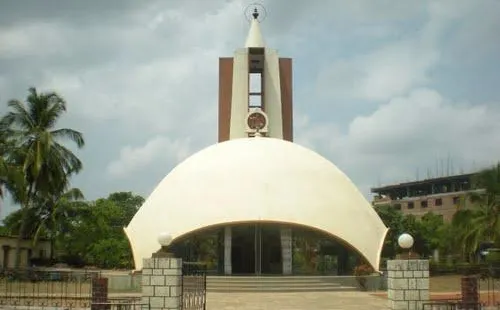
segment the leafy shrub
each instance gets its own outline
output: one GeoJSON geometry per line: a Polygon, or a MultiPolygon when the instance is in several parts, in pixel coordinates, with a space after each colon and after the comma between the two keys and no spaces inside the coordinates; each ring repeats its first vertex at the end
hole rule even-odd
{"type": "Polygon", "coordinates": [[[371,275],[374,271],[374,270],[370,265],[366,264],[360,264],[354,268],[354,274],[359,285],[362,290],[365,291],[367,290],[367,280],[368,282],[367,276],[371,275]]]}

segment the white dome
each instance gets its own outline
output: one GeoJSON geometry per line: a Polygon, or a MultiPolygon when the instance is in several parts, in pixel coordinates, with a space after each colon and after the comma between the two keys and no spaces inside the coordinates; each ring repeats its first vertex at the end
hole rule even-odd
{"type": "Polygon", "coordinates": [[[209,226],[233,222],[268,221],[304,225],[321,230],[346,242],[362,254],[374,268],[378,270],[380,255],[387,229],[371,205],[344,173],[326,159],[311,150],[285,140],[270,138],[242,138],[219,143],[208,147],[191,156],[176,167],[162,180],[125,229],[132,247],[136,269],[142,269],[142,259],[148,257],[159,248],[157,236],[167,230],[174,239],[198,229],[209,226]]]}

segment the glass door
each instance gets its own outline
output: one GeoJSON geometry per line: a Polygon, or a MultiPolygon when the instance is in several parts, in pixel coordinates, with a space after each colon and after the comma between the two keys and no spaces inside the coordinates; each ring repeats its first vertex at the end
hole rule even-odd
{"type": "Polygon", "coordinates": [[[255,248],[255,252],[254,250],[255,256],[255,274],[257,275],[261,275],[262,273],[262,228],[260,224],[255,224],[254,226],[255,232],[254,237],[255,235],[255,243],[254,241],[255,248]]]}

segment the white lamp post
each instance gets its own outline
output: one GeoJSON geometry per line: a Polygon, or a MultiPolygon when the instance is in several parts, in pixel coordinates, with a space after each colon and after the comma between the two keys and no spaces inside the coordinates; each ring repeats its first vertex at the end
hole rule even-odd
{"type": "Polygon", "coordinates": [[[168,257],[172,257],[172,254],[170,253],[168,248],[171,243],[173,239],[173,237],[169,234],[165,232],[159,234],[157,239],[161,247],[157,252],[153,254],[154,259],[155,258],[168,257]]]}

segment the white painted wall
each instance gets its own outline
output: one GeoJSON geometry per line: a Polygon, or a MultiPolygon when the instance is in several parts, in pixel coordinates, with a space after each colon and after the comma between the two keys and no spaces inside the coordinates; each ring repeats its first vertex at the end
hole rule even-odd
{"type": "Polygon", "coordinates": [[[380,254],[387,229],[371,205],[345,174],[329,161],[311,150],[285,140],[269,138],[247,138],[231,140],[213,145],[193,155],[177,166],[165,177],[148,198],[125,230],[130,240],[134,256],[136,270],[142,268],[142,259],[148,257],[160,247],[156,239],[161,232],[168,232],[175,238],[207,226],[239,222],[248,222],[271,221],[283,223],[303,225],[321,230],[343,240],[360,251],[375,268],[379,267],[380,254]]]}
{"type": "Polygon", "coordinates": [[[279,66],[279,57],[276,50],[266,48],[265,53],[264,92],[266,113],[269,120],[267,136],[280,139],[283,139],[282,112],[279,66]]]}
{"type": "Polygon", "coordinates": [[[249,80],[248,71],[248,49],[244,48],[236,51],[233,60],[233,77],[232,92],[231,111],[230,130],[229,139],[235,139],[248,137],[246,130],[246,120],[248,112],[248,78],[249,80]]]}
{"type": "MultiPolygon", "coordinates": [[[[233,60],[233,75],[230,132],[229,139],[244,138],[249,136],[246,130],[246,118],[248,114],[249,75],[248,60],[248,49],[240,49],[236,51],[233,60]]],[[[283,139],[282,113],[281,94],[279,68],[279,57],[276,50],[266,48],[265,53],[264,83],[263,87],[265,99],[265,111],[268,117],[268,137],[283,139]]]]}

